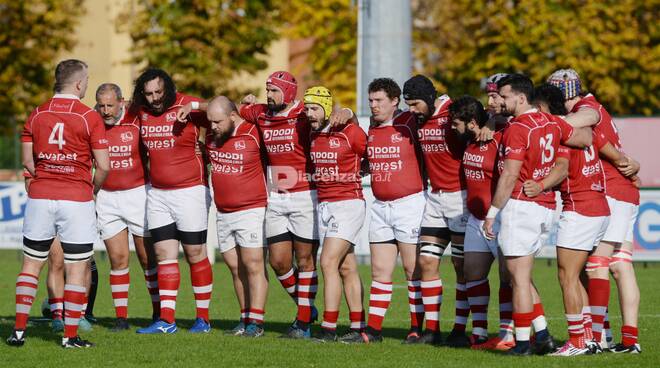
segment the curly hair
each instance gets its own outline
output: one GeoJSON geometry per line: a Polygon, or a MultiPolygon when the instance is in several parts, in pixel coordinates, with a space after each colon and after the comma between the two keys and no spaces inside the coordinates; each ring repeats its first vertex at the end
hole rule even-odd
{"type": "Polygon", "coordinates": [[[467,123],[474,119],[480,128],[484,126],[488,120],[488,115],[481,102],[472,96],[465,95],[455,100],[449,107],[450,120],[457,119],[466,123],[467,123]]]}
{"type": "Polygon", "coordinates": [[[144,94],[144,88],[146,83],[155,79],[160,78],[164,83],[165,94],[163,102],[165,109],[166,110],[174,104],[176,100],[176,89],[173,79],[164,70],[156,68],[149,68],[142,73],[135,81],[135,85],[131,101],[131,105],[129,109],[132,113],[137,114],[141,108],[148,108],[149,105],[144,94]]]}
{"type": "Polygon", "coordinates": [[[376,78],[369,84],[368,89],[369,93],[381,91],[385,92],[388,98],[392,100],[396,97],[398,101],[400,101],[401,89],[397,83],[393,79],[389,78],[376,78]]]}

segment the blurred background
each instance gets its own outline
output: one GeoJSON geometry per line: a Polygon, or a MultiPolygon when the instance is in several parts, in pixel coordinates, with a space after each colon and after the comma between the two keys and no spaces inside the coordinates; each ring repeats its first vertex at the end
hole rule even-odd
{"type": "MultiPolygon", "coordinates": [[[[127,96],[131,96],[134,78],[148,66],[161,67],[172,75],[180,91],[204,98],[223,93],[237,100],[246,93],[255,93],[263,100],[266,75],[275,70],[289,70],[299,79],[298,95],[308,86],[320,83],[331,89],[338,105],[351,107],[363,115],[369,114],[365,102],[366,84],[376,76],[390,76],[401,83],[416,72],[430,76],[439,91],[454,97],[469,94],[483,98],[483,79],[496,72],[522,72],[541,83],[555,69],[571,67],[578,71],[587,90],[595,94],[615,118],[626,152],[642,163],[641,177],[646,188],[660,187],[657,141],[660,131],[660,69],[660,1],[532,0],[297,0],[280,1],[260,0],[0,0],[0,182],[21,180],[20,146],[19,137],[22,125],[29,112],[52,95],[54,65],[64,58],[79,58],[90,64],[90,84],[84,102],[93,107],[95,87],[104,82],[116,82],[127,96]]],[[[649,219],[637,238],[645,238],[646,246],[660,250],[660,192],[649,191],[642,196],[652,196],[649,219]]],[[[6,226],[21,214],[24,201],[10,199],[20,195],[2,189],[2,220],[6,226]]]]}

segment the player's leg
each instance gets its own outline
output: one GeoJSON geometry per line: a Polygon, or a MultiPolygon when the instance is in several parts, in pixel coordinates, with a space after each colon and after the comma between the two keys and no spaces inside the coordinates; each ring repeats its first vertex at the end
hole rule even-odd
{"type": "Polygon", "coordinates": [[[531,254],[526,256],[508,256],[505,261],[507,269],[511,277],[511,283],[513,291],[513,317],[515,329],[516,343],[516,350],[522,354],[530,350],[530,341],[531,324],[533,317],[534,306],[532,295],[532,271],[534,259],[531,254]]]}
{"type": "Polygon", "coordinates": [[[633,245],[631,241],[625,240],[620,247],[615,248],[610,265],[610,270],[616,282],[619,296],[619,303],[621,308],[622,320],[622,325],[621,329],[622,341],[613,348],[614,353],[637,353],[641,351],[638,342],[638,317],[640,298],[640,292],[637,283],[632,260],[633,245]]]}
{"type": "Polygon", "coordinates": [[[239,306],[240,314],[239,323],[233,328],[226,333],[230,335],[241,336],[245,332],[245,328],[249,321],[248,303],[249,301],[249,290],[244,268],[240,267],[239,255],[239,251],[235,245],[221,250],[224,263],[226,264],[232,277],[232,282],[239,306]]]}
{"type": "Polygon", "coordinates": [[[363,285],[359,274],[357,257],[355,255],[354,248],[352,247],[341,262],[339,271],[341,276],[346,300],[348,306],[350,325],[349,332],[340,338],[340,341],[352,340],[364,330],[365,326],[365,314],[363,305],[364,295],[363,285]]]}
{"type": "Polygon", "coordinates": [[[472,337],[475,346],[486,342],[488,338],[488,332],[487,317],[490,294],[490,288],[488,280],[488,274],[494,258],[490,250],[480,251],[476,249],[471,249],[470,241],[471,241],[469,234],[465,242],[464,265],[464,275],[466,282],[468,301],[473,320],[472,337]]]}
{"type": "Polygon", "coordinates": [[[64,274],[64,257],[62,247],[58,238],[55,238],[50,248],[50,252],[48,256],[48,273],[47,278],[48,300],[52,321],[51,325],[53,332],[62,332],[64,328],[63,316],[64,306],[64,287],[65,283],[64,274]]]}
{"type": "Polygon", "coordinates": [[[25,343],[25,331],[30,310],[37,292],[38,282],[40,272],[47,260],[50,248],[57,233],[55,224],[56,214],[51,205],[52,201],[44,200],[27,199],[23,228],[23,249],[24,257],[21,271],[17,277],[15,298],[16,316],[14,330],[6,341],[8,345],[21,346],[25,343]]]}
{"type": "Polygon", "coordinates": [[[499,248],[498,251],[498,272],[500,280],[500,283],[498,291],[499,315],[500,324],[498,338],[507,345],[502,347],[507,350],[515,345],[513,318],[513,291],[510,280],[510,275],[506,267],[505,258],[499,248]]]}
{"type": "Polygon", "coordinates": [[[469,347],[471,343],[465,332],[470,309],[467,292],[467,287],[464,275],[464,243],[465,231],[463,226],[463,232],[455,232],[450,226],[451,236],[451,248],[452,256],[451,258],[456,278],[455,311],[455,317],[454,324],[450,333],[447,337],[446,343],[450,346],[457,347],[469,347]]]}
{"type": "Polygon", "coordinates": [[[293,242],[292,235],[288,227],[289,223],[288,216],[289,213],[284,199],[278,193],[271,193],[268,199],[265,218],[265,233],[269,256],[269,263],[280,283],[297,306],[297,271],[294,267],[293,260],[293,242]]]}
{"type": "Polygon", "coordinates": [[[146,237],[140,236],[134,234],[133,238],[137,257],[143,271],[148,292],[150,296],[152,307],[152,318],[154,321],[159,319],[160,315],[160,304],[158,284],[157,269],[158,261],[157,261],[152,238],[150,236],[146,237]]]}
{"type": "Polygon", "coordinates": [[[323,273],[324,285],[323,293],[324,297],[324,307],[323,320],[321,325],[322,331],[321,336],[323,340],[336,340],[336,334],[337,322],[342,293],[342,278],[340,274],[340,265],[348,252],[351,246],[349,242],[343,239],[332,237],[325,237],[324,240],[320,258],[321,269],[323,273]]]}
{"type": "Polygon", "coordinates": [[[395,268],[398,252],[396,242],[393,238],[392,240],[379,243],[373,243],[370,245],[371,259],[371,281],[367,327],[365,331],[369,338],[369,342],[375,342],[382,341],[382,324],[391,301],[392,295],[392,275],[395,268]]]}
{"type": "Polygon", "coordinates": [[[127,318],[129,289],[130,283],[129,260],[130,254],[128,240],[129,233],[127,227],[112,236],[104,240],[110,263],[111,268],[109,278],[112,298],[115,309],[116,320],[115,325],[111,330],[118,331],[129,329],[127,318]]]}

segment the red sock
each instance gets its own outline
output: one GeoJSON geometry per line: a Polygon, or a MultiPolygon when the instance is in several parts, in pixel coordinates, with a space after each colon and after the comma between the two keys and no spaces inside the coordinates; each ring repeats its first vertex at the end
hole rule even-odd
{"type": "Polygon", "coordinates": [[[467,282],[467,288],[468,302],[470,307],[470,311],[472,315],[472,327],[473,325],[472,334],[476,337],[487,337],[488,333],[487,314],[490,295],[490,288],[488,279],[482,279],[482,280],[467,282]]]}
{"type": "Polygon", "coordinates": [[[601,341],[603,325],[608,304],[610,295],[610,283],[609,279],[590,278],[588,282],[588,291],[589,301],[592,318],[592,327],[593,337],[595,341],[601,341]]]}
{"type": "Polygon", "coordinates": [[[204,320],[208,322],[209,320],[209,307],[213,284],[213,274],[211,265],[207,257],[203,259],[203,260],[190,265],[191,278],[196,306],[196,317],[204,320]]]}
{"type": "Polygon", "coordinates": [[[566,320],[567,318],[569,340],[575,347],[580,348],[585,348],[585,343],[583,322],[583,318],[582,314],[566,314],[566,320]]]}
{"type": "Polygon", "coordinates": [[[533,312],[523,313],[517,313],[513,312],[512,315],[514,323],[515,333],[515,337],[516,341],[523,341],[530,341],[531,325],[534,314],[533,312]]]}
{"type": "Polygon", "coordinates": [[[456,282],[456,289],[455,320],[453,330],[460,331],[465,331],[468,317],[470,310],[469,304],[467,298],[467,291],[466,284],[456,282]]]}
{"type": "Polygon", "coordinates": [[[585,340],[589,341],[593,340],[592,326],[592,322],[590,308],[589,306],[583,306],[582,313],[583,324],[584,330],[584,334],[585,340]]]}
{"type": "Polygon", "coordinates": [[[299,272],[298,275],[297,302],[298,308],[296,320],[306,323],[311,323],[311,308],[316,292],[318,280],[316,273],[316,271],[310,271],[308,272],[299,272]]]}
{"type": "Polygon", "coordinates": [[[409,307],[411,323],[411,329],[418,330],[423,326],[424,314],[424,306],[422,297],[421,286],[421,280],[408,280],[408,295],[409,307]]]}
{"type": "Polygon", "coordinates": [[[513,330],[512,303],[513,291],[509,283],[501,282],[500,285],[498,295],[499,293],[499,307],[500,329],[500,333],[512,334],[513,330]]]}
{"type": "Polygon", "coordinates": [[[439,319],[442,300],[443,287],[441,279],[434,279],[436,280],[421,281],[421,289],[424,308],[426,321],[426,329],[433,332],[439,331],[439,319]]]}
{"type": "Polygon", "coordinates": [[[247,324],[250,322],[249,317],[249,309],[241,309],[240,314],[241,312],[241,316],[240,320],[245,324],[247,324]]]}
{"type": "Polygon", "coordinates": [[[128,268],[121,270],[111,270],[109,279],[111,287],[111,292],[117,318],[127,318],[127,310],[128,296],[130,281],[130,276],[129,269],[128,268]]]}
{"type": "Polygon", "coordinates": [[[158,283],[157,267],[152,269],[146,270],[144,272],[145,279],[149,294],[150,294],[152,305],[152,313],[157,316],[160,315],[160,301],[158,283]]]}
{"type": "Polygon", "coordinates": [[[62,298],[49,298],[48,301],[50,308],[52,319],[62,319],[63,317],[63,311],[64,305],[63,307],[64,299],[62,298]]]}
{"type": "Polygon", "coordinates": [[[547,319],[546,321],[543,305],[542,303],[535,303],[533,306],[533,317],[532,324],[537,335],[540,331],[547,330],[547,319]]]}
{"type": "Polygon", "coordinates": [[[361,331],[364,329],[365,321],[365,314],[364,310],[360,311],[352,312],[349,313],[350,325],[350,329],[352,330],[361,331]]]}
{"type": "Polygon", "coordinates": [[[335,332],[337,327],[337,322],[339,314],[339,311],[324,311],[323,316],[323,320],[320,327],[326,330],[335,332]]]}
{"type": "Polygon", "coordinates": [[[382,323],[391,301],[392,293],[392,282],[380,282],[373,280],[371,284],[370,294],[369,309],[368,326],[377,331],[382,331],[382,323]]]}
{"type": "Polygon", "coordinates": [[[266,311],[257,309],[251,308],[249,310],[249,319],[250,323],[254,323],[262,325],[264,324],[264,316],[265,312],[266,311]]]}
{"type": "Polygon", "coordinates": [[[176,302],[178,291],[180,284],[180,272],[177,259],[168,261],[159,262],[157,274],[158,279],[160,303],[160,318],[167,323],[174,323],[175,318],[176,302]]]}
{"type": "Polygon", "coordinates": [[[297,305],[297,279],[296,270],[293,268],[285,274],[277,277],[283,287],[297,305]]]}
{"type": "Polygon", "coordinates": [[[86,288],[81,285],[76,285],[66,284],[64,291],[65,317],[64,320],[64,337],[69,338],[77,336],[78,330],[78,325],[82,314],[84,313],[83,306],[85,299],[86,288]]]}
{"type": "Polygon", "coordinates": [[[38,276],[25,273],[19,273],[16,283],[16,288],[15,303],[16,311],[15,330],[25,330],[27,323],[31,307],[34,301],[37,292],[38,284],[38,276]]]}
{"type": "Polygon", "coordinates": [[[625,325],[621,327],[622,343],[625,346],[631,346],[637,343],[638,339],[638,329],[639,328],[631,326],[625,325]]]}

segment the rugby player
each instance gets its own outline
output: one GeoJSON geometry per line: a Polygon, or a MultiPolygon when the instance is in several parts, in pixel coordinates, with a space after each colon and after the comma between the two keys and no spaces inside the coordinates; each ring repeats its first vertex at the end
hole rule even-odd
{"type": "Polygon", "coordinates": [[[78,337],[78,326],[85,300],[85,276],[88,269],[88,261],[93,253],[93,244],[97,236],[93,196],[100,188],[109,170],[109,162],[106,138],[102,120],[96,112],[79,101],[84,97],[88,83],[88,65],[80,60],[69,59],[58,63],[55,72],[55,95],[32,112],[25,124],[22,136],[23,163],[25,168],[34,179],[30,183],[23,227],[24,241],[24,258],[22,268],[16,283],[16,320],[13,333],[7,340],[8,345],[23,346],[25,339],[25,332],[30,309],[37,291],[39,274],[48,257],[49,250],[56,235],[60,239],[64,256],[66,283],[64,287],[64,335],[61,345],[66,348],[77,348],[94,346],[89,342],[78,337]],[[92,159],[94,159],[96,170],[92,178],[92,159]]]}

